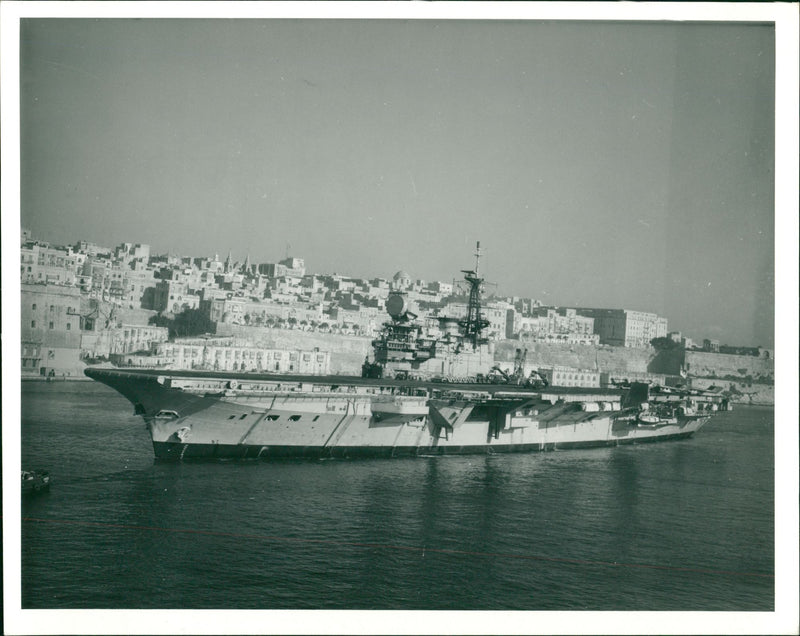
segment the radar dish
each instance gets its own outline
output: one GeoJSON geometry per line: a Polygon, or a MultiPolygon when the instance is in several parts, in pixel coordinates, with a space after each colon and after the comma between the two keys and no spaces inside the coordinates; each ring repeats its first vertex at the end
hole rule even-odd
{"type": "Polygon", "coordinates": [[[406,297],[399,294],[390,294],[386,302],[386,309],[390,316],[396,319],[403,317],[407,313],[409,306],[406,297]]]}

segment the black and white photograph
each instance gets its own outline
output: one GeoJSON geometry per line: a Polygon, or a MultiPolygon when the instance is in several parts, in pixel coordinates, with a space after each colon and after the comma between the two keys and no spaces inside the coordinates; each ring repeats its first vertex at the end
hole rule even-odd
{"type": "Polygon", "coordinates": [[[4,2],[3,8],[3,501],[4,633],[798,633],[797,5],[785,4],[516,3],[46,3],[4,2]]]}

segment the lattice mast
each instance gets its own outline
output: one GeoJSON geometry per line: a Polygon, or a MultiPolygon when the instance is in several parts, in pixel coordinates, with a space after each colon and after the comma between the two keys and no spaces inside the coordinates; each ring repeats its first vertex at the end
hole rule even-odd
{"type": "Polygon", "coordinates": [[[473,349],[477,349],[479,345],[489,341],[482,336],[482,331],[489,325],[489,321],[483,318],[481,314],[481,288],[484,281],[479,274],[479,264],[481,253],[479,240],[476,245],[476,262],[474,270],[462,270],[465,280],[469,285],[469,295],[466,318],[459,322],[465,340],[472,343],[473,349]]]}

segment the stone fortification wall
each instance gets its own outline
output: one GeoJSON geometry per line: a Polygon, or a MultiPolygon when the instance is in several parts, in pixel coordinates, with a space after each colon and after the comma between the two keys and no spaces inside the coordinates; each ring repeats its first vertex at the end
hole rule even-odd
{"type": "Polygon", "coordinates": [[[774,377],[774,363],[772,359],[750,356],[719,354],[702,352],[686,351],[686,357],[687,371],[690,376],[699,377],[721,377],[730,376],[739,377],[750,376],[754,378],[760,377],[768,381],[772,381],[774,377]]]}
{"type": "Polygon", "coordinates": [[[331,354],[331,374],[341,374],[360,375],[362,363],[367,355],[372,352],[371,338],[295,330],[217,323],[217,335],[244,338],[268,348],[295,350],[310,350],[316,347],[331,354]]]}
{"type": "MultiPolygon", "coordinates": [[[[661,371],[649,368],[651,363],[656,357],[656,352],[651,349],[639,349],[619,347],[569,344],[541,343],[532,343],[527,345],[527,364],[533,366],[562,366],[580,369],[598,369],[602,371],[614,370],[641,373],[671,373],[671,370],[661,371]]],[[[526,347],[515,340],[505,340],[497,343],[495,351],[495,359],[505,363],[513,362],[516,349],[526,347]]]]}

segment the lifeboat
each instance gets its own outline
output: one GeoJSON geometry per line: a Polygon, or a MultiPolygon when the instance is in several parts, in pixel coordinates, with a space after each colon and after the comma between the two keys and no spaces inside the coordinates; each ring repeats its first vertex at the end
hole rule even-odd
{"type": "Polygon", "coordinates": [[[678,422],[677,418],[673,417],[661,417],[658,415],[650,413],[643,413],[638,416],[638,421],[637,423],[640,428],[655,428],[671,424],[677,424],[678,422]]]}
{"type": "Polygon", "coordinates": [[[394,422],[405,422],[423,418],[429,414],[429,408],[427,404],[427,399],[407,399],[395,398],[390,400],[374,400],[371,404],[371,411],[373,418],[379,421],[391,420],[394,422]]]}

